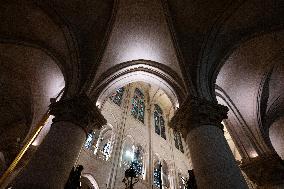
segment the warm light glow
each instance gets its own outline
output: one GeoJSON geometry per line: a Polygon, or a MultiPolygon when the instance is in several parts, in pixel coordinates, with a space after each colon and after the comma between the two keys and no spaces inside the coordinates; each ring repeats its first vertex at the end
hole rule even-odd
{"type": "Polygon", "coordinates": [[[258,155],[255,151],[254,151],[250,153],[250,157],[254,158],[259,156],[258,155]]]}
{"type": "Polygon", "coordinates": [[[44,124],[42,129],[41,131],[36,138],[32,144],[33,146],[37,146],[40,145],[43,140],[49,131],[52,123],[52,118],[53,120],[54,116],[50,115],[47,120],[44,124]]]}
{"type": "Polygon", "coordinates": [[[45,124],[48,118],[48,114],[45,114],[42,119],[39,123],[39,127],[38,128],[31,139],[26,143],[14,160],[12,163],[4,173],[1,178],[0,181],[0,186],[3,182],[4,184],[5,179],[11,174],[17,165],[18,163],[24,155],[25,153],[38,135],[42,129],[44,124],[45,124]]]}
{"type": "Polygon", "coordinates": [[[91,174],[84,174],[81,176],[88,178],[88,179],[91,183],[94,188],[95,189],[99,189],[99,187],[96,181],[91,174]]]}
{"type": "MultiPolygon", "coordinates": [[[[63,75],[60,73],[56,73],[50,72],[52,73],[47,73],[49,74],[48,76],[47,85],[48,89],[47,90],[48,96],[53,97],[51,98],[56,98],[56,96],[58,101],[60,98],[57,97],[61,90],[62,91],[65,86],[65,83],[63,75]]],[[[62,96],[63,93],[59,95],[62,96]]]]}
{"type": "Polygon", "coordinates": [[[176,109],[180,108],[179,107],[179,103],[177,101],[175,104],[176,109]]]}
{"type": "Polygon", "coordinates": [[[163,58],[161,56],[160,47],[153,41],[148,40],[150,39],[145,39],[145,37],[143,36],[136,36],[136,39],[130,40],[128,40],[128,42],[121,43],[120,54],[120,62],[130,61],[133,60],[140,59],[144,59],[151,60],[159,62],[164,62],[163,58]]]}
{"type": "Polygon", "coordinates": [[[101,108],[101,102],[99,101],[96,102],[96,107],[101,108]]]}

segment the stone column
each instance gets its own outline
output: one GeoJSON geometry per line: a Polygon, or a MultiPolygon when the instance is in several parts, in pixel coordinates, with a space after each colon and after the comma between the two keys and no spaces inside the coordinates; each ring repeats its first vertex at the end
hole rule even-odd
{"type": "Polygon", "coordinates": [[[102,139],[102,134],[103,130],[101,130],[99,135],[98,138],[96,145],[96,147],[94,151],[94,154],[97,155],[99,155],[96,153],[99,153],[99,149],[102,139]]]}
{"type": "Polygon", "coordinates": [[[176,185],[177,185],[175,181],[176,179],[176,175],[175,171],[176,172],[174,163],[172,163],[174,162],[170,163],[169,168],[169,176],[170,188],[175,189],[176,189],[176,185]]]}
{"type": "Polygon", "coordinates": [[[226,141],[223,133],[221,121],[227,117],[228,108],[219,104],[202,99],[196,98],[188,98],[182,105],[171,121],[171,126],[175,129],[180,130],[184,138],[186,138],[186,142],[189,147],[195,176],[197,181],[198,188],[205,189],[213,188],[216,189],[244,189],[248,188],[238,166],[237,165],[233,155],[226,141]]]}
{"type": "Polygon", "coordinates": [[[106,123],[106,121],[97,108],[91,102],[86,95],[82,95],[69,99],[63,100],[51,104],[50,108],[50,113],[55,116],[50,131],[28,164],[17,178],[13,188],[20,189],[63,189],[72,167],[75,163],[81,148],[84,143],[87,134],[90,130],[99,128],[106,123]]]}
{"type": "Polygon", "coordinates": [[[268,155],[264,155],[253,158],[242,160],[241,168],[246,174],[252,182],[256,183],[258,187],[256,188],[261,189],[283,189],[284,187],[284,161],[276,154],[266,154],[268,155]]]}

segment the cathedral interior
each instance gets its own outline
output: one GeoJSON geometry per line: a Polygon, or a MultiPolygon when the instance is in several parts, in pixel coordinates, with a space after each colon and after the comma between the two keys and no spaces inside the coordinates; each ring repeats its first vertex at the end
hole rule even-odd
{"type": "Polygon", "coordinates": [[[284,189],[284,0],[82,0],[0,0],[0,179],[0,189],[120,189],[190,189],[191,185],[188,173],[192,171],[198,189],[284,189]],[[80,164],[84,167],[78,178],[79,187],[73,179],[78,172],[74,171],[80,164]],[[128,175],[129,171],[134,171],[134,177],[128,175]],[[69,181],[73,183],[73,187],[68,186],[69,181]]]}

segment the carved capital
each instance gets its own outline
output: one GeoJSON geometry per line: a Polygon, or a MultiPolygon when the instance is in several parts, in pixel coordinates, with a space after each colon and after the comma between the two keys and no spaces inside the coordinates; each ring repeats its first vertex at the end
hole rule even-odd
{"type": "Polygon", "coordinates": [[[273,154],[271,155],[264,156],[262,157],[258,157],[242,161],[241,168],[251,180],[259,186],[271,187],[280,184],[284,184],[284,162],[277,154],[273,154]]]}
{"type": "Polygon", "coordinates": [[[190,132],[193,129],[203,125],[209,125],[216,126],[221,129],[223,130],[223,125],[221,124],[222,120],[227,118],[227,113],[229,109],[225,106],[207,100],[194,97],[193,98],[191,97],[186,100],[177,111],[173,117],[170,122],[170,126],[173,128],[178,130],[182,132],[183,136],[186,137],[186,134],[190,132]]]}
{"type": "Polygon", "coordinates": [[[50,114],[56,116],[53,120],[53,122],[65,121],[74,123],[76,125],[80,126],[85,132],[89,132],[91,130],[96,129],[100,129],[101,127],[102,126],[106,124],[106,120],[105,119],[98,108],[95,106],[93,104],[90,100],[84,93],[80,95],[73,98],[61,100],[50,105],[50,114]]]}

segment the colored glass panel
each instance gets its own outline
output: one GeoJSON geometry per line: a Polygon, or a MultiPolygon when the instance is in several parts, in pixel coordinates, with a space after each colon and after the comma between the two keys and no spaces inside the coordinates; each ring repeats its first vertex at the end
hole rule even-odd
{"type": "Polygon", "coordinates": [[[89,134],[88,132],[87,138],[84,145],[86,149],[87,147],[87,149],[91,148],[91,147],[93,143],[94,138],[94,134],[95,133],[91,132],[89,134]]]}
{"type": "Polygon", "coordinates": [[[135,170],[137,176],[142,175],[143,167],[143,163],[142,148],[140,147],[138,147],[134,153],[134,156],[132,164],[135,170]]]}
{"type": "Polygon", "coordinates": [[[183,154],[184,152],[181,136],[180,133],[176,131],[174,131],[174,135],[175,147],[181,151],[183,154]]]}
{"type": "Polygon", "coordinates": [[[184,153],[182,142],[180,133],[178,133],[179,149],[182,153],[184,153]]]}
{"type": "Polygon", "coordinates": [[[155,124],[154,122],[155,126],[155,131],[159,136],[160,134],[160,126],[159,128],[160,122],[159,115],[155,110],[154,114],[154,118],[155,124]]]}
{"type": "Polygon", "coordinates": [[[117,88],[116,92],[111,95],[110,98],[114,103],[120,106],[121,104],[124,92],[125,88],[124,90],[124,87],[122,87],[118,89],[117,88]]]}
{"type": "Polygon", "coordinates": [[[143,124],[144,122],[145,107],[144,98],[144,94],[137,88],[136,87],[134,94],[134,95],[131,102],[132,102],[131,113],[134,117],[135,118],[142,122],[143,124]]]}
{"type": "Polygon", "coordinates": [[[166,138],[165,126],[164,122],[165,123],[163,118],[161,115],[160,120],[161,134],[161,135],[165,140],[166,138]]]}
{"type": "Polygon", "coordinates": [[[157,162],[154,168],[154,186],[158,188],[160,188],[161,184],[162,184],[161,181],[161,171],[160,162],[157,162]]]}
{"type": "Polygon", "coordinates": [[[104,146],[102,151],[105,159],[108,160],[108,159],[110,155],[110,149],[111,145],[110,142],[107,142],[104,146]]]}
{"type": "Polygon", "coordinates": [[[179,188],[182,189],[187,189],[186,184],[187,179],[180,174],[182,173],[178,173],[179,183],[179,188]]]}
{"type": "Polygon", "coordinates": [[[166,138],[165,122],[163,116],[163,112],[159,105],[155,104],[154,113],[154,120],[155,132],[159,135],[161,135],[165,140],[166,138]]]}
{"type": "Polygon", "coordinates": [[[177,133],[178,132],[174,131],[174,138],[175,146],[178,150],[179,149],[179,145],[177,133]]]}

